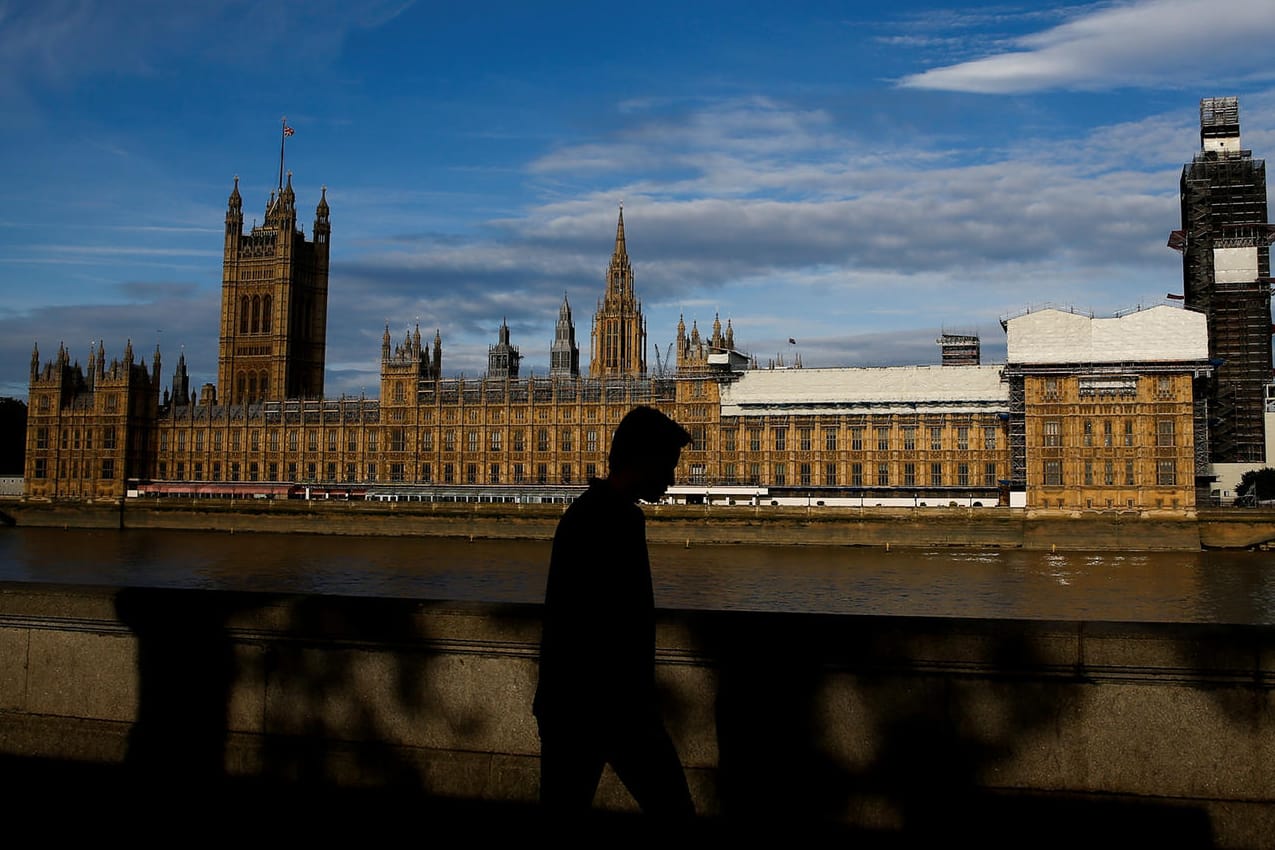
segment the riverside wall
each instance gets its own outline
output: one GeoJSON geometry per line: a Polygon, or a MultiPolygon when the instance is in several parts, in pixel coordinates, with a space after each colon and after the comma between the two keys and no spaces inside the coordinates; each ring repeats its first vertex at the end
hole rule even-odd
{"type": "MultiPolygon", "coordinates": [[[[1254,548],[1275,545],[1275,510],[1205,510],[1191,516],[1169,513],[1031,513],[1011,508],[883,508],[700,506],[662,505],[646,507],[648,538],[654,542],[717,544],[1021,548],[1039,550],[1198,550],[1202,548],[1254,548]]],[[[22,526],[100,528],[130,528],[326,534],[466,537],[490,539],[551,539],[563,505],[275,500],[213,500],[161,499],[103,503],[12,501],[0,503],[0,520],[22,526]]]]}
{"type": "MultiPolygon", "coordinates": [[[[889,841],[860,846],[932,846],[973,841],[976,846],[1068,846],[1130,842],[1182,847],[1267,848],[1275,827],[1275,630],[1271,627],[859,617],[711,612],[661,612],[657,626],[658,674],[664,709],[702,818],[756,835],[771,827],[790,838],[816,826],[889,841]]],[[[538,741],[530,707],[535,684],[539,608],[428,601],[0,584],[0,769],[9,803],[67,788],[65,777],[92,766],[85,798],[134,799],[137,788],[220,804],[223,789],[244,781],[273,801],[298,788],[335,800],[332,789],[370,789],[395,795],[415,816],[429,800],[534,808],[538,786],[538,741]]],[[[633,811],[631,800],[608,770],[596,804],[619,815],[633,811]]]]}

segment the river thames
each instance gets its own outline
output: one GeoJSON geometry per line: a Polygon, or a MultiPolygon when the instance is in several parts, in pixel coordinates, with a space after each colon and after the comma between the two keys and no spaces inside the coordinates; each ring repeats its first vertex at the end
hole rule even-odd
{"type": "MultiPolygon", "coordinates": [[[[1275,557],[1269,552],[1227,551],[1183,552],[1045,552],[1002,549],[897,549],[809,546],[708,545],[687,547],[652,545],[651,556],[657,605],[665,609],[784,611],[848,614],[1142,622],[1275,623],[1275,557]]],[[[540,602],[550,545],[540,541],[473,541],[427,537],[365,537],[181,531],[0,528],[0,581],[216,589],[514,603],[540,602]]]]}

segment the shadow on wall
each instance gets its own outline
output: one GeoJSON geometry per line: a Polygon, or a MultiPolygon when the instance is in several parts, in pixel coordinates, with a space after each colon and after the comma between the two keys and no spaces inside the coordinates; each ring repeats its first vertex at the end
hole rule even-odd
{"type": "Polygon", "coordinates": [[[137,638],[139,702],[126,757],[127,779],[141,790],[162,796],[235,793],[236,786],[256,785],[316,799],[356,785],[391,790],[398,801],[422,801],[428,794],[424,774],[400,743],[406,734],[402,724],[481,723],[481,717],[443,717],[429,698],[432,658],[423,648],[428,639],[416,614],[420,603],[396,600],[357,600],[358,604],[340,605],[319,597],[279,597],[157,589],[125,589],[116,594],[116,612],[137,638]],[[263,639],[242,624],[262,621],[288,637],[263,639]],[[341,645],[333,646],[332,634],[343,635],[341,645]]]}
{"type": "MultiPolygon", "coordinates": [[[[855,823],[854,835],[870,842],[943,847],[958,837],[986,846],[1070,846],[1130,842],[1205,847],[1214,840],[1206,810],[1183,803],[1049,793],[1048,777],[1015,775],[1024,762],[1015,755],[1050,748],[1068,758],[1059,730],[1072,727],[1094,691],[1084,669],[1059,670],[1047,634],[1013,624],[980,623],[966,635],[961,622],[719,612],[681,615],[713,675],[717,765],[709,767],[712,822],[733,834],[791,836],[855,823]],[[963,644],[985,672],[976,677],[929,651],[938,642],[963,644]],[[1014,792],[1029,785],[1046,793],[1014,792]]],[[[433,747],[434,755],[464,748],[448,742],[481,740],[502,721],[483,695],[442,695],[436,680],[456,676],[427,644],[447,637],[427,632],[418,601],[275,596],[131,588],[116,594],[117,614],[138,638],[139,707],[128,745],[127,768],[131,789],[154,795],[149,801],[213,799],[258,812],[282,805],[328,806],[352,815],[418,819],[424,812],[489,829],[534,817],[534,792],[495,803],[457,794],[454,775],[432,788],[430,769],[413,756],[433,747]],[[253,632],[252,624],[269,624],[269,637],[253,632]]],[[[1250,689],[1221,689],[1205,698],[1221,700],[1234,723],[1253,723],[1260,709],[1250,689]]],[[[1185,663],[1216,670],[1206,646],[1174,645],[1185,663]]],[[[673,731],[697,713],[670,694],[673,731]]],[[[488,683],[480,676],[463,679],[480,691],[488,683]]]]}
{"type": "MultiPolygon", "coordinates": [[[[1006,674],[1002,682],[973,681],[952,670],[905,668],[927,654],[925,632],[899,632],[886,620],[778,615],[759,628],[756,619],[723,613],[704,619],[700,638],[717,659],[719,681],[715,707],[719,764],[718,789],[723,817],[755,834],[793,835],[818,824],[855,823],[868,832],[930,847],[948,846],[955,838],[975,840],[977,846],[1080,846],[1126,839],[1175,846],[1212,847],[1211,824],[1204,810],[1143,801],[989,791],[1016,751],[1052,735],[1068,714],[1077,712],[1075,686],[1083,674],[1049,680],[1015,676],[1013,672],[1046,668],[1045,653],[1014,628],[990,640],[986,622],[978,633],[987,661],[1006,674]]],[[[951,634],[955,621],[934,623],[934,634],[951,634]]],[[[1004,777],[1003,787],[1013,788],[1015,777],[1004,777]]]]}

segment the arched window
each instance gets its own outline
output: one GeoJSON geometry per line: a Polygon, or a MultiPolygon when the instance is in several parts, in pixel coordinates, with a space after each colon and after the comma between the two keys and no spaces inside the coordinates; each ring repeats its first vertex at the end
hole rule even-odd
{"type": "Polygon", "coordinates": [[[242,297],[241,308],[241,313],[239,327],[239,332],[244,334],[249,333],[250,303],[250,298],[246,295],[242,297]]]}
{"type": "Polygon", "coordinates": [[[253,296],[252,303],[252,332],[256,333],[260,332],[261,326],[260,322],[261,304],[259,296],[253,296]]]}
{"type": "Polygon", "coordinates": [[[241,404],[246,403],[246,377],[244,373],[240,372],[237,378],[237,389],[235,403],[241,404]]]}
{"type": "Polygon", "coordinates": [[[264,399],[268,396],[269,382],[268,373],[263,370],[260,374],[258,386],[259,392],[259,398],[264,399]]]}
{"type": "Polygon", "coordinates": [[[262,300],[262,316],[261,329],[263,333],[270,333],[272,328],[272,296],[266,294],[262,300]]]}
{"type": "Polygon", "coordinates": [[[248,404],[252,404],[256,402],[257,384],[257,378],[256,373],[251,373],[248,377],[248,396],[246,400],[248,404]]]}

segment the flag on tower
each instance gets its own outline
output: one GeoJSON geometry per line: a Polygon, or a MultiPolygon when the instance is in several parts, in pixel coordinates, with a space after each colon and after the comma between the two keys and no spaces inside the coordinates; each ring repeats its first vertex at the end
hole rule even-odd
{"type": "Polygon", "coordinates": [[[285,125],[283,129],[283,134],[286,136],[293,136],[295,132],[294,128],[285,125]]]}

